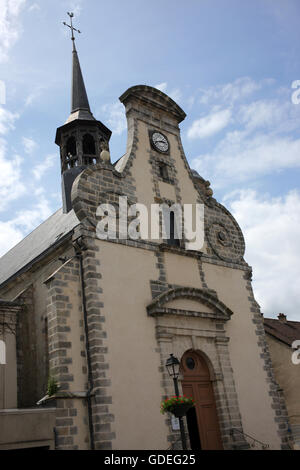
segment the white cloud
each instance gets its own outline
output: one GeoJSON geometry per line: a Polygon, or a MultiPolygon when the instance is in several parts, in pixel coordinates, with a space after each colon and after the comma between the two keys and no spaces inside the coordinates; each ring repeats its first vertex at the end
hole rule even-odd
{"type": "Polygon", "coordinates": [[[44,175],[47,171],[49,169],[54,166],[55,161],[58,155],[54,154],[50,154],[40,163],[33,168],[32,171],[33,174],[35,179],[39,181],[44,175]]]}
{"type": "Polygon", "coordinates": [[[223,103],[232,104],[237,101],[251,94],[261,88],[262,84],[255,81],[248,77],[241,77],[230,83],[214,86],[201,91],[200,103],[205,104],[212,102],[220,104],[223,103]]]}
{"type": "Polygon", "coordinates": [[[182,94],[179,88],[176,88],[169,91],[169,92],[167,91],[168,87],[168,83],[167,82],[163,82],[161,83],[156,85],[153,87],[165,93],[166,94],[176,102],[180,101],[182,97],[182,94]]]}
{"type": "Polygon", "coordinates": [[[213,112],[206,116],[194,121],[187,134],[189,139],[203,138],[211,136],[217,133],[223,129],[229,124],[231,117],[231,112],[228,108],[224,110],[221,110],[213,112]]]}
{"type": "Polygon", "coordinates": [[[171,90],[168,94],[176,103],[180,101],[182,97],[182,93],[181,93],[180,89],[176,88],[176,89],[171,90]]]}
{"type": "Polygon", "coordinates": [[[40,194],[39,197],[39,202],[32,207],[31,209],[20,212],[18,212],[16,216],[11,223],[14,226],[22,229],[23,233],[27,233],[31,231],[36,228],[39,224],[45,220],[52,214],[52,210],[47,200],[44,195],[40,194]]]}
{"type": "Polygon", "coordinates": [[[41,223],[45,220],[52,214],[52,210],[46,198],[41,193],[39,202],[30,209],[22,212],[18,212],[14,218],[5,222],[0,222],[0,256],[3,255],[20,241],[30,232],[36,228],[41,223]]]}
{"type": "Polygon", "coordinates": [[[167,88],[167,84],[168,83],[165,82],[155,85],[155,87],[153,87],[163,92],[165,92],[167,88]]]}
{"type": "Polygon", "coordinates": [[[192,107],[194,104],[196,100],[196,97],[194,96],[190,96],[186,101],[186,105],[189,109],[192,108],[192,107]]]}
{"type": "Polygon", "coordinates": [[[253,129],[260,127],[269,127],[273,125],[278,123],[278,119],[282,119],[283,110],[281,106],[277,102],[273,101],[262,101],[256,101],[249,104],[241,106],[239,114],[240,116],[241,122],[245,124],[248,128],[253,129]]]}
{"type": "Polygon", "coordinates": [[[68,11],[73,12],[75,16],[79,16],[81,13],[83,6],[84,0],[65,0],[64,4],[65,4],[68,11]]]}
{"type": "Polygon", "coordinates": [[[10,49],[15,43],[18,39],[21,33],[21,27],[19,19],[20,14],[27,0],[0,0],[0,63],[6,61],[8,58],[8,53],[10,49]]]}
{"type": "Polygon", "coordinates": [[[36,142],[33,139],[24,137],[22,139],[22,143],[24,147],[25,152],[30,155],[31,154],[35,151],[38,146],[36,142]]]}
{"type": "Polygon", "coordinates": [[[9,159],[6,156],[7,150],[7,146],[6,142],[2,139],[0,139],[0,172],[1,176],[0,195],[0,211],[4,210],[7,207],[8,203],[16,199],[22,195],[26,190],[26,189],[22,181],[21,167],[22,159],[17,155],[16,155],[9,159]]]}
{"type": "Polygon", "coordinates": [[[41,8],[39,4],[35,3],[34,3],[31,5],[30,6],[28,10],[30,12],[35,11],[39,11],[41,8]]]}
{"type": "MultiPolygon", "coordinates": [[[[25,191],[25,187],[22,181],[21,169],[22,159],[19,155],[13,155],[8,158],[7,154],[8,152],[6,140],[2,137],[0,139],[0,172],[1,176],[0,195],[0,211],[2,211],[6,208],[10,201],[14,200],[21,196],[25,191]]],[[[18,115],[11,112],[4,108],[0,107],[0,135],[4,135],[14,128],[15,121],[18,117],[18,115]]]]}
{"type": "Polygon", "coordinates": [[[23,235],[22,231],[18,228],[14,226],[15,225],[10,222],[4,222],[0,221],[0,257],[2,256],[14,246],[23,239],[23,235]]]}
{"type": "MultiPolygon", "coordinates": [[[[198,171],[213,180],[215,188],[225,187],[229,184],[244,181],[248,181],[282,170],[300,167],[300,140],[297,135],[300,127],[300,107],[291,103],[290,95],[285,93],[278,97],[278,88],[272,91],[277,98],[257,100],[244,104],[242,99],[230,105],[229,109],[231,113],[230,119],[226,120],[226,115],[211,114],[194,122],[188,132],[188,138],[202,138],[222,130],[229,122],[234,130],[227,131],[220,140],[215,143],[211,150],[193,159],[192,164],[198,171]]],[[[271,80],[265,80],[268,86],[271,80]]]]}
{"type": "Polygon", "coordinates": [[[3,107],[0,106],[0,134],[2,135],[7,133],[11,130],[14,129],[14,122],[19,118],[19,114],[13,113],[9,111],[3,107]]]}
{"type": "Polygon", "coordinates": [[[4,81],[2,80],[0,80],[0,105],[5,105],[6,103],[6,85],[4,81]]]}
{"type": "Polygon", "coordinates": [[[40,98],[42,94],[45,90],[46,89],[45,86],[36,86],[29,94],[25,100],[25,106],[28,107],[30,106],[40,98]]]}
{"type": "Polygon", "coordinates": [[[293,105],[289,99],[284,99],[284,101],[276,100],[260,100],[252,102],[246,105],[241,105],[237,113],[237,121],[243,124],[248,131],[252,132],[258,129],[265,130],[263,131],[270,130],[277,132],[289,132],[300,128],[300,107],[293,105]]]}
{"type": "Polygon", "coordinates": [[[294,190],[282,197],[272,198],[267,195],[259,195],[255,192],[250,190],[242,190],[223,198],[243,230],[246,241],[246,260],[253,268],[253,276],[255,296],[263,311],[268,316],[275,316],[280,312],[288,313],[288,318],[300,321],[300,304],[299,291],[300,265],[299,261],[300,257],[300,193],[294,190]]]}
{"type": "Polygon", "coordinates": [[[233,182],[237,182],[246,181],[284,169],[300,167],[300,139],[294,139],[288,136],[277,136],[260,134],[249,137],[243,132],[235,131],[227,134],[225,138],[218,144],[212,153],[199,156],[192,161],[192,166],[201,173],[210,177],[214,183],[214,187],[225,187],[233,182]]]}
{"type": "Polygon", "coordinates": [[[108,124],[108,126],[112,131],[114,133],[120,136],[127,127],[125,113],[123,105],[119,102],[117,102],[113,104],[107,104],[102,106],[102,110],[106,115],[107,116],[106,120],[108,124]]]}

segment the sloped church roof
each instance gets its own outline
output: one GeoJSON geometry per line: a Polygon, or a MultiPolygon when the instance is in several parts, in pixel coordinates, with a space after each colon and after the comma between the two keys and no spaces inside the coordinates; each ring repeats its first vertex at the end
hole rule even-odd
{"type": "Polygon", "coordinates": [[[2,257],[0,259],[0,286],[15,276],[19,274],[24,270],[30,268],[30,266],[40,258],[44,257],[49,250],[59,245],[73,230],[80,223],[74,211],[73,210],[65,215],[61,209],[56,212],[2,257]]]}

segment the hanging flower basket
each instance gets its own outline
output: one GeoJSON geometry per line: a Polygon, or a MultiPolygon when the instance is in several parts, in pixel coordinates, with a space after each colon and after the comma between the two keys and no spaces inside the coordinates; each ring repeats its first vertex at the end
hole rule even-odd
{"type": "Polygon", "coordinates": [[[176,417],[180,417],[185,416],[189,409],[190,409],[195,406],[194,405],[194,399],[183,396],[174,396],[170,398],[168,398],[161,403],[161,408],[160,410],[163,415],[166,411],[171,413],[176,417]]]}
{"type": "Polygon", "coordinates": [[[180,404],[176,405],[173,411],[174,416],[176,417],[180,417],[185,416],[188,411],[195,405],[192,404],[180,404]]]}

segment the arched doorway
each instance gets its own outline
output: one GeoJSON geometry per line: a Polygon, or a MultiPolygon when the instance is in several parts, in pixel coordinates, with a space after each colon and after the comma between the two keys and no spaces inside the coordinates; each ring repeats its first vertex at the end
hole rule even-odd
{"type": "Polygon", "coordinates": [[[195,401],[195,408],[191,410],[187,413],[187,420],[188,428],[192,450],[220,450],[223,448],[221,438],[217,414],[214,394],[209,371],[206,361],[201,355],[194,351],[184,353],[181,362],[181,369],[183,376],[182,387],[184,396],[192,397],[195,401]]]}

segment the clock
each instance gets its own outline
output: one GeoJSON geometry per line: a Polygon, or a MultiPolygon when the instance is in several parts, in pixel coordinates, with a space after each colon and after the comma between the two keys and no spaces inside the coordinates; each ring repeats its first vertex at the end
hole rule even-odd
{"type": "Polygon", "coordinates": [[[169,150],[169,143],[167,139],[164,135],[159,132],[154,131],[151,135],[151,143],[155,150],[156,150],[162,153],[167,153],[169,150]]]}

